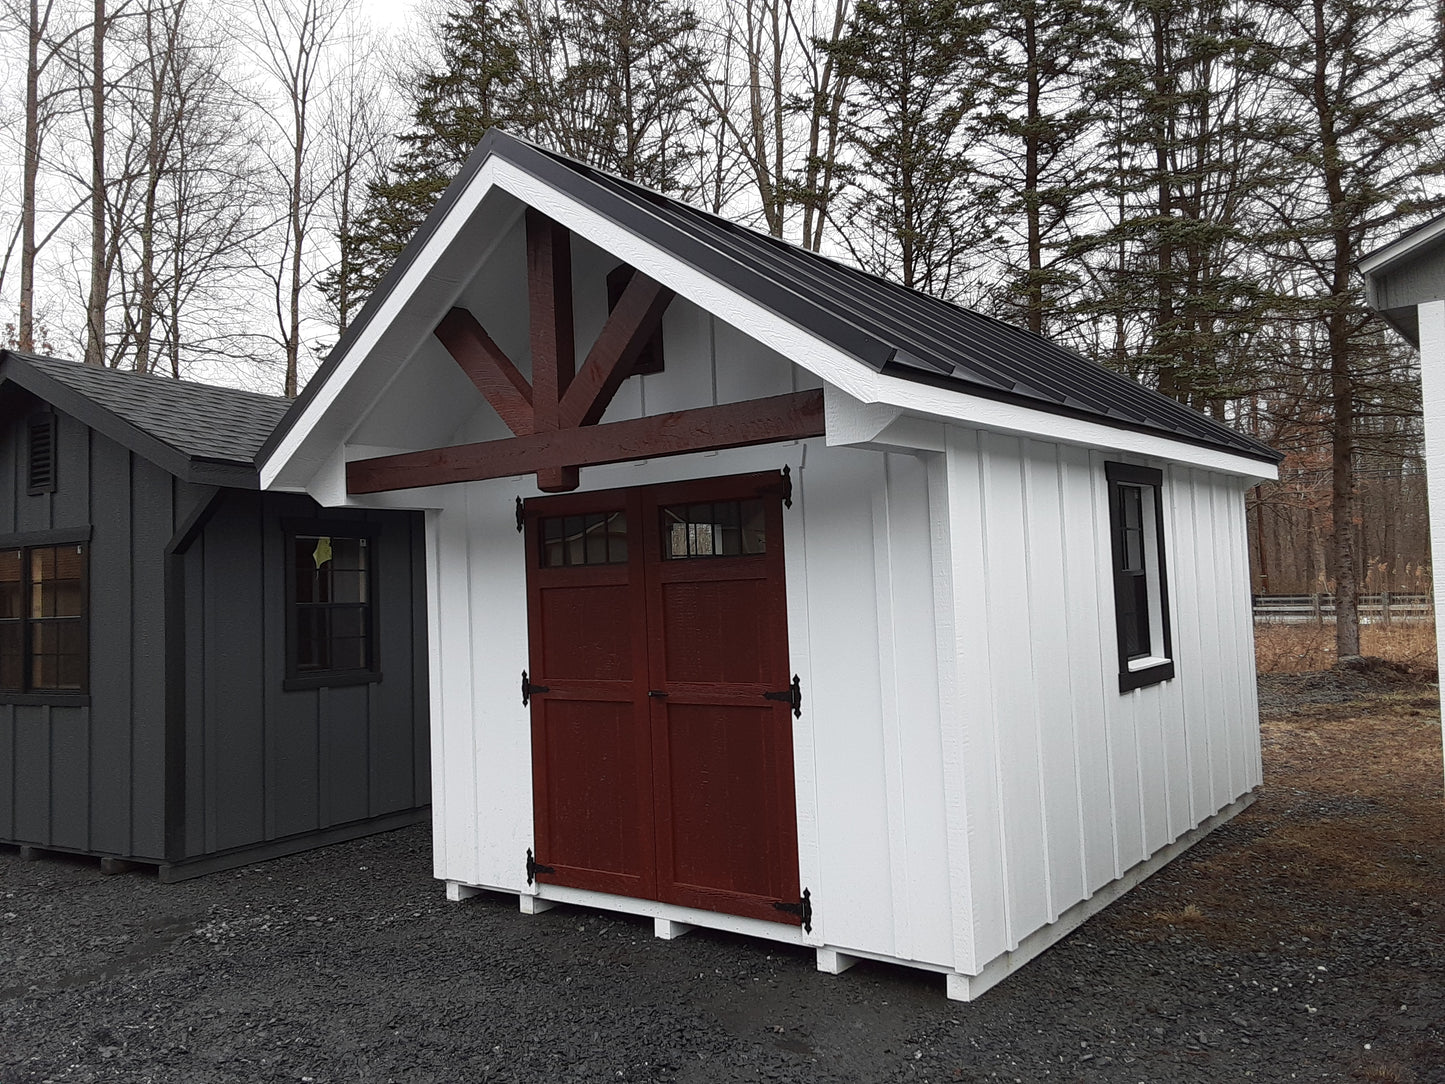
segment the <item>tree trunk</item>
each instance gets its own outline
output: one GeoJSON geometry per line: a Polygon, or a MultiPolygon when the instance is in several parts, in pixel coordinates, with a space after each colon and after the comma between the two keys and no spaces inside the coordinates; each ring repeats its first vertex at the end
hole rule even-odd
{"type": "Polygon", "coordinates": [[[36,235],[36,194],[39,164],[39,113],[40,45],[43,32],[37,0],[30,0],[29,14],[22,188],[20,286],[17,344],[20,351],[34,351],[34,268],[37,250],[36,235]]]}
{"type": "Polygon", "coordinates": [[[1041,86],[1037,38],[1037,11],[1030,5],[1024,15],[1024,31],[1026,66],[1026,115],[1024,196],[1026,217],[1028,274],[1026,292],[1026,321],[1028,330],[1041,336],[1043,328],[1042,234],[1040,192],[1041,96],[1041,86]]]}
{"type": "Polygon", "coordinates": [[[84,363],[89,366],[103,366],[105,362],[105,318],[108,288],[105,181],[105,128],[104,124],[105,100],[104,70],[105,0],[95,0],[92,33],[91,106],[91,276],[87,310],[87,325],[84,363]]]}

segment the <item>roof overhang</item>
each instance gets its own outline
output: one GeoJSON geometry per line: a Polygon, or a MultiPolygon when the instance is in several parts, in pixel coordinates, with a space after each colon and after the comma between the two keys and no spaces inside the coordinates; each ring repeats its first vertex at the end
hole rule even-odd
{"type": "Polygon", "coordinates": [[[1445,216],[1441,216],[1414,229],[1396,240],[1362,257],[1356,265],[1364,277],[1366,303],[1411,344],[1419,348],[1418,306],[1424,302],[1445,300],[1445,216]]]}
{"type": "Polygon", "coordinates": [[[259,487],[257,471],[250,465],[227,460],[196,458],[160,440],[26,361],[25,356],[5,350],[0,356],[0,385],[8,383],[21,388],[180,479],[197,484],[254,489],[259,487]]]}
{"type": "MultiPolygon", "coordinates": [[[[605,200],[584,200],[525,167],[528,155],[479,154],[451,187],[363,312],[260,453],[258,460],[262,487],[336,494],[334,480],[319,487],[312,483],[319,473],[335,474],[338,454],[360,422],[385,396],[419,338],[431,333],[467,285],[449,251],[463,238],[475,242],[478,216],[495,215],[493,228],[481,232],[482,248],[470,247],[471,267],[481,260],[524,205],[534,208],[819,377],[835,403],[841,394],[862,407],[896,408],[899,414],[1138,454],[1256,479],[1277,478],[1276,461],[1196,444],[1155,431],[1140,431],[984,397],[956,387],[938,387],[888,374],[885,360],[875,355],[887,345],[855,333],[852,353],[789,320],[783,312],[643,237],[606,213],[605,200]]],[[[856,443],[833,425],[842,425],[842,409],[829,412],[829,443],[856,443]]]]}

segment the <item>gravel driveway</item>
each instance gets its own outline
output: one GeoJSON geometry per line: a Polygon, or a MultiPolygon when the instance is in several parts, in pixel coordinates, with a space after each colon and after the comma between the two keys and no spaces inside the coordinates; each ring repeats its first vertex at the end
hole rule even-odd
{"type": "Polygon", "coordinates": [[[564,907],[526,918],[512,897],[488,896],[450,905],[430,873],[428,832],[414,828],[173,886],[140,872],[105,878],[94,863],[55,858],[23,863],[13,849],[0,852],[0,1084],[47,1081],[994,1081],[1180,1082],[1313,1081],[1445,1082],[1445,851],[1439,828],[1439,728],[1429,713],[1434,688],[1417,687],[1370,702],[1335,703],[1318,720],[1294,718],[1288,688],[1268,704],[1285,721],[1266,729],[1267,789],[1254,807],[973,1005],[946,1001],[941,977],[865,962],[839,977],[816,974],[811,953],[701,930],[672,943],[652,938],[651,923],[564,907]],[[1407,837],[1390,879],[1279,859],[1309,847],[1289,833],[1408,820],[1378,795],[1337,792],[1298,764],[1357,756],[1370,713],[1398,715],[1421,751],[1422,776],[1403,791],[1435,803],[1437,826],[1407,837]],[[1429,795],[1430,735],[1434,733],[1434,796],[1429,795]]]}

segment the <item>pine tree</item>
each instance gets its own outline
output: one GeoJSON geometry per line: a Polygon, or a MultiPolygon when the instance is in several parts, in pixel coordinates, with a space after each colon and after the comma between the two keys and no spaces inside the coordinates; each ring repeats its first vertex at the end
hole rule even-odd
{"type": "Polygon", "coordinates": [[[1018,240],[1005,241],[1006,282],[1001,304],[1003,315],[1014,317],[1036,334],[1044,333],[1047,320],[1077,283],[1071,240],[1082,205],[1093,190],[1100,165],[1095,141],[1088,138],[1097,128],[1103,106],[1097,96],[1103,62],[1120,47],[1122,35],[1114,10],[1098,0],[996,0],[991,9],[992,96],[981,130],[998,155],[986,168],[998,194],[998,216],[1018,240]]]}
{"type": "Polygon", "coordinates": [[[696,132],[706,117],[706,62],[699,40],[699,21],[693,7],[664,0],[573,0],[554,4],[544,16],[534,9],[527,22],[530,83],[535,94],[538,137],[563,153],[660,191],[687,196],[684,167],[697,155],[696,132]]]}
{"type": "Polygon", "coordinates": [[[464,11],[445,16],[439,32],[440,64],[419,81],[410,129],[400,137],[401,149],[385,177],[368,185],[366,202],[351,233],[339,238],[342,266],[328,274],[324,286],[344,325],[380,281],[489,127],[500,126],[526,132],[536,127],[535,115],[521,60],[521,24],[517,10],[502,0],[473,0],[464,11]],[[344,274],[348,285],[344,298],[337,282],[344,274]]]}
{"type": "Polygon", "coordinates": [[[964,257],[979,244],[982,208],[972,189],[977,174],[965,151],[968,130],[976,120],[987,78],[981,39],[988,22],[982,11],[963,0],[860,0],[843,38],[830,48],[849,87],[844,136],[854,153],[852,169],[855,192],[849,211],[863,238],[863,247],[846,237],[859,261],[870,270],[939,296],[953,295],[964,257]]]}
{"type": "Polygon", "coordinates": [[[1104,142],[1110,159],[1105,204],[1111,222],[1091,239],[1098,289],[1082,309],[1110,329],[1099,336],[1103,356],[1172,397],[1223,419],[1230,403],[1248,392],[1253,364],[1247,353],[1251,337],[1265,317],[1268,299],[1257,287],[1258,264],[1252,260],[1255,200],[1265,167],[1255,138],[1267,106],[1241,67],[1254,42],[1252,23],[1227,0],[1188,3],[1180,0],[1132,0],[1126,45],[1112,60],[1110,77],[1099,86],[1100,99],[1109,103],[1104,142]]]}
{"type": "Polygon", "coordinates": [[[1303,347],[1303,367],[1316,379],[1328,380],[1316,401],[1331,450],[1331,569],[1335,582],[1337,656],[1359,655],[1356,473],[1362,436],[1372,419],[1412,406],[1395,402],[1398,367],[1367,311],[1351,266],[1369,248],[1400,228],[1403,215],[1425,209],[1409,200],[1422,170],[1439,174],[1440,163],[1421,160],[1423,142],[1439,125],[1440,107],[1430,44],[1417,33],[1426,10],[1415,0],[1310,0],[1302,6],[1286,0],[1266,0],[1273,19],[1257,54],[1260,70],[1271,85],[1279,122],[1269,131],[1278,175],[1294,181],[1280,199],[1274,227],[1264,238],[1295,297],[1282,311],[1303,347]]]}

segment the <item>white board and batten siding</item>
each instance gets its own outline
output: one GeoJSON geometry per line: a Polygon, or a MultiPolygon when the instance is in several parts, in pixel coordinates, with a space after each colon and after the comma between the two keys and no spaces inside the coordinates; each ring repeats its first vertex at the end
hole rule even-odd
{"type": "MultiPolygon", "coordinates": [[[[785,520],[791,666],[802,678],[805,710],[794,731],[800,865],[817,910],[811,936],[780,925],[777,936],[854,954],[972,975],[1227,806],[1260,782],[1248,601],[1239,572],[1244,556],[1241,482],[1188,468],[1168,471],[1164,491],[1176,679],[1129,693],[1118,692],[1103,453],[957,429],[940,456],[827,447],[819,440],[585,471],[584,486],[599,489],[791,466],[795,501],[785,520]]],[[[517,686],[526,658],[525,568],[512,505],[531,480],[510,479],[448,488],[435,527],[437,762],[436,876],[467,885],[527,894],[523,864],[532,824],[529,718],[517,686]]]]}
{"type": "MultiPolygon", "coordinates": [[[[428,508],[428,609],[430,624],[435,874],[449,884],[613,906],[680,923],[706,924],[964,976],[978,975],[1055,924],[1054,930],[1260,782],[1241,478],[1164,462],[1165,534],[1176,678],[1129,693],[1119,693],[1104,462],[1133,457],[931,420],[928,451],[828,443],[829,438],[584,469],[582,488],[598,490],[791,467],[795,502],[784,518],[790,668],[801,677],[804,710],[793,731],[800,875],[814,902],[813,931],[525,883],[533,822],[530,717],[520,698],[520,672],[529,664],[525,564],[514,499],[539,495],[531,476],[345,499],[341,462],[380,451],[505,437],[500,419],[457,378],[457,366],[429,339],[400,364],[394,382],[409,393],[379,397],[309,486],[332,500],[428,508]]],[[[604,422],[820,387],[819,377],[680,296],[664,317],[665,371],[627,380],[604,416],[604,422]]],[[[524,304],[487,267],[520,259],[520,221],[513,222],[459,298],[528,373],[524,304]]],[[[578,354],[605,320],[604,276],[617,260],[574,236],[578,354]]]]}
{"type": "Polygon", "coordinates": [[[1261,780],[1241,479],[1164,464],[1165,544],[1176,678],[1120,694],[1108,536],[1107,453],[956,428],[948,433],[947,493],[936,498],[935,515],[946,520],[951,543],[957,692],[948,698],[959,714],[941,725],[960,734],[969,849],[953,855],[957,875],[969,879],[970,891],[954,896],[961,972],[974,973],[1247,794],[1261,780]]]}

